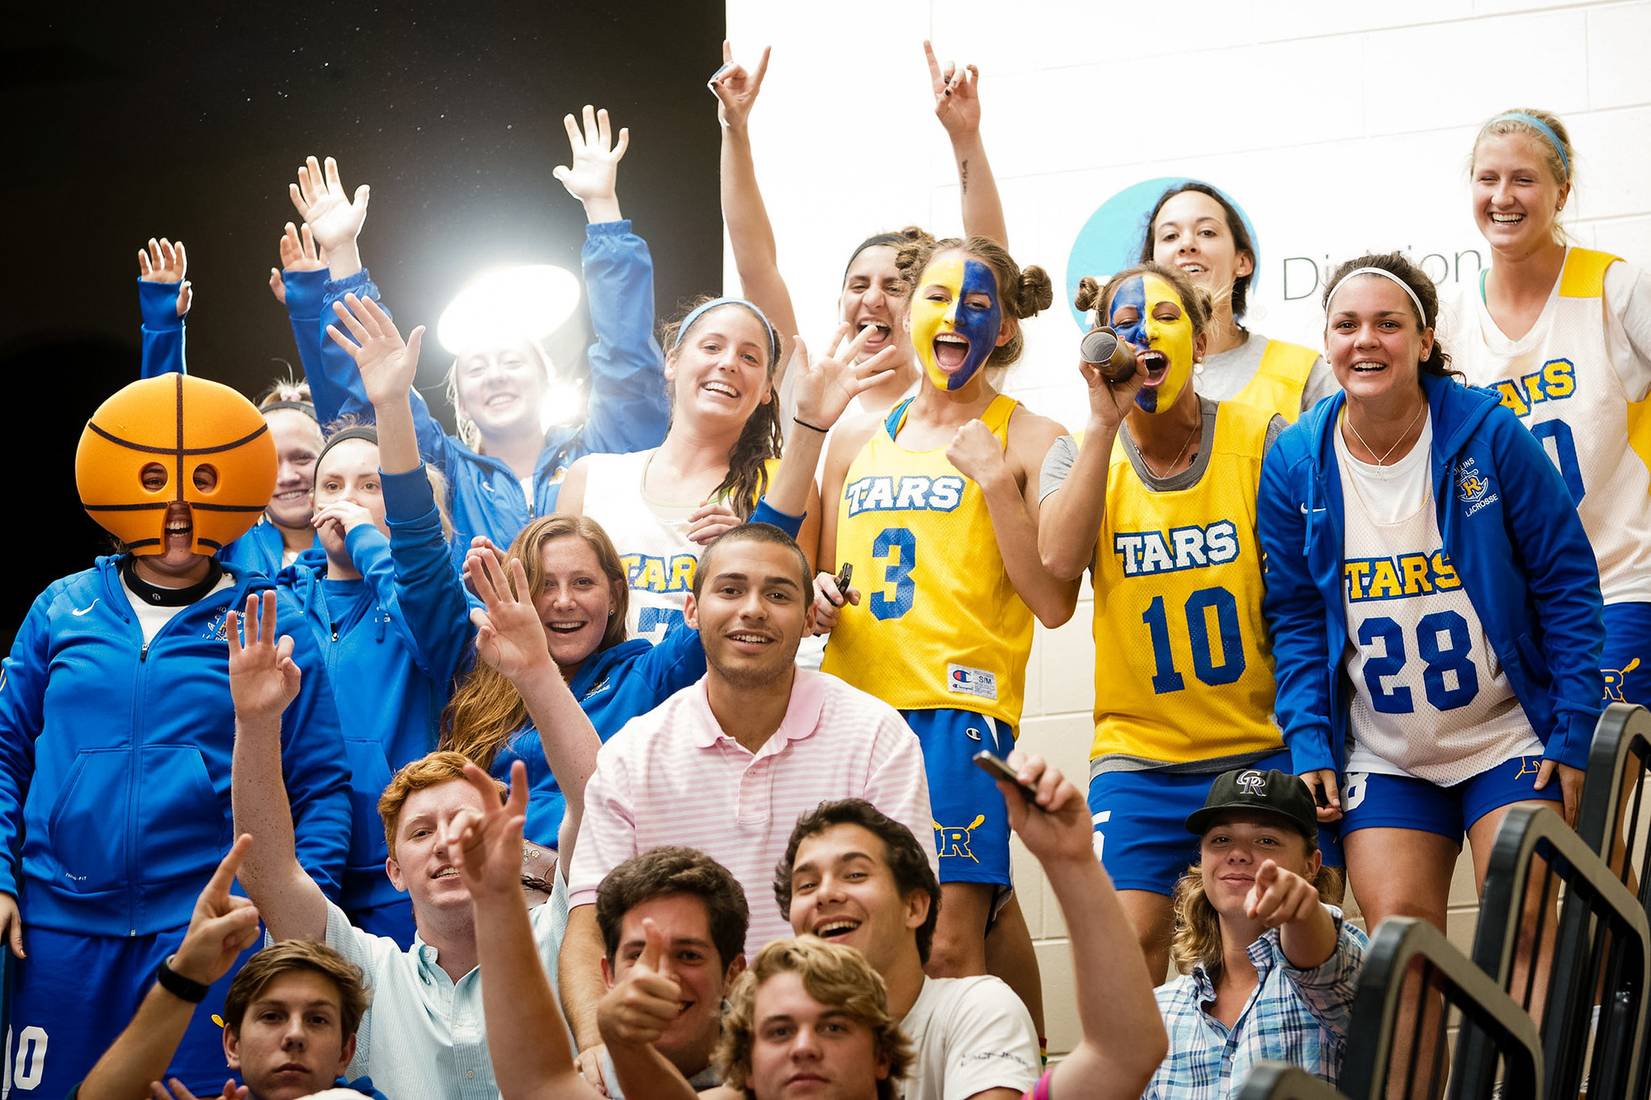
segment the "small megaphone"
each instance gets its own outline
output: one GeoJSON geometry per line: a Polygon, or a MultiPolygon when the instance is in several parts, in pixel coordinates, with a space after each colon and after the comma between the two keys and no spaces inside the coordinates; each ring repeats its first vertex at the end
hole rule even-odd
{"type": "Polygon", "coordinates": [[[1082,338],[1080,346],[1080,355],[1083,361],[1100,367],[1100,373],[1109,383],[1118,383],[1126,380],[1134,374],[1137,363],[1134,355],[1113,330],[1107,327],[1100,327],[1086,333],[1082,338]]]}

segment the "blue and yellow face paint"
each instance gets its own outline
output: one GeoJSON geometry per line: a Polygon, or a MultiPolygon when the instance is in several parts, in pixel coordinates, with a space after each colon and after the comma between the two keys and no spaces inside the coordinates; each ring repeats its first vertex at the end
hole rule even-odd
{"type": "Polygon", "coordinates": [[[940,389],[954,391],[966,385],[995,349],[1001,328],[1002,310],[995,278],[988,266],[952,251],[934,259],[924,270],[910,308],[910,329],[915,350],[930,382],[940,389]]]}
{"type": "Polygon", "coordinates": [[[1192,323],[1176,289],[1160,276],[1146,272],[1125,280],[1115,293],[1110,306],[1109,323],[1120,337],[1140,353],[1148,372],[1148,380],[1136,397],[1136,404],[1147,413],[1162,413],[1173,407],[1190,380],[1194,361],[1194,339],[1192,323]]]}

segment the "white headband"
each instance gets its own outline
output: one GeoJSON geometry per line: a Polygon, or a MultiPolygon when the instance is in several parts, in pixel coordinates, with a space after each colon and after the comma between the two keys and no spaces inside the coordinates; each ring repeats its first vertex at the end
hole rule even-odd
{"type": "Polygon", "coordinates": [[[1419,297],[1409,284],[1392,272],[1378,267],[1361,267],[1348,272],[1332,287],[1326,298],[1326,308],[1327,314],[1336,294],[1347,281],[1354,277],[1362,275],[1375,275],[1391,281],[1402,289],[1415,306],[1420,324],[1425,328],[1428,324],[1425,311],[1419,297]]]}

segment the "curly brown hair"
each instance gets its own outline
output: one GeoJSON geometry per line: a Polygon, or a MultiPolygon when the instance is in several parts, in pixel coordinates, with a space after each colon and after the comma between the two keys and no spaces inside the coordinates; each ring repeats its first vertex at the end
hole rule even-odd
{"type": "Polygon", "coordinates": [[[346,1041],[355,1034],[370,1001],[370,992],[365,983],[362,971],[332,948],[320,942],[304,940],[286,940],[263,948],[251,955],[232,981],[224,1003],[223,1017],[225,1029],[238,1036],[247,1009],[273,981],[285,974],[300,971],[315,972],[332,981],[337,988],[340,999],[341,1038],[346,1041]]]}

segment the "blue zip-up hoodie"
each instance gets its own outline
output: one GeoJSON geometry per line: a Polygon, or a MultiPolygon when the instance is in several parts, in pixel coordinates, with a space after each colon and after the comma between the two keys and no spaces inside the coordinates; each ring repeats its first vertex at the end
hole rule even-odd
{"type": "Polygon", "coordinates": [[[311,549],[279,574],[278,584],[292,593],[321,648],[335,696],[351,778],[352,828],[341,906],[348,911],[372,908],[401,899],[385,873],[386,846],[377,801],[397,768],[436,749],[440,715],[474,638],[466,592],[452,567],[426,470],[421,466],[412,472],[380,475],[390,538],[368,523],[349,531],[345,548],[363,579],[362,593],[351,607],[329,607],[324,584],[327,564],[325,550],[311,549]]]}
{"type": "MultiPolygon", "coordinates": [[[[653,266],[646,243],[632,232],[629,220],[588,225],[581,260],[594,341],[587,352],[590,378],[585,419],[579,424],[555,426],[548,432],[533,475],[534,499],[529,503],[514,472],[499,458],[476,453],[455,436],[448,435],[416,391],[412,397],[421,458],[440,469],[449,482],[449,509],[456,532],[452,544],[455,564],[461,564],[473,536],[481,533],[505,548],[531,519],[554,513],[564,469],[587,453],[630,452],[660,445],[668,428],[669,406],[663,375],[663,355],[652,333],[654,317],[653,266]]],[[[316,382],[343,395],[341,410],[371,421],[373,413],[352,360],[328,338],[320,338],[321,369],[310,376],[319,412],[322,400],[316,382]]],[[[331,305],[349,293],[378,300],[379,292],[365,269],[355,275],[328,283],[319,321],[323,327],[335,316],[331,305]]]]}
{"type": "MultiPolygon", "coordinates": [[[[24,921],[44,928],[103,936],[144,936],[186,926],[197,895],[232,842],[231,776],[234,718],[228,675],[226,612],[243,608],[248,594],[271,588],[271,580],[255,573],[231,573],[232,584],[179,611],[147,644],[123,586],[116,557],[106,556],[90,569],[56,581],[33,602],[0,675],[0,840],[10,858],[0,861],[0,890],[15,896],[22,880],[24,921]]],[[[294,638],[294,659],[302,671],[301,691],[282,717],[282,756],[300,862],[323,889],[336,897],[349,837],[348,781],[334,702],[321,652],[307,630],[295,629],[301,612],[289,595],[277,594],[279,625],[294,638]]]]}
{"type": "MultiPolygon", "coordinates": [[[[630,639],[594,654],[584,662],[568,686],[604,742],[632,719],[653,709],[678,690],[701,679],[706,673],[705,653],[698,631],[678,621],[657,644],[643,638],[630,639]]],[[[507,783],[512,762],[520,758],[527,765],[530,793],[524,836],[545,847],[556,847],[567,802],[549,767],[536,727],[530,721],[498,751],[490,771],[507,783]]]]}
{"type": "MultiPolygon", "coordinates": [[[[1442,542],[1513,690],[1550,759],[1584,769],[1602,702],[1603,611],[1595,558],[1564,482],[1540,444],[1491,391],[1459,385],[1450,379],[1422,374],[1433,430],[1430,464],[1442,542]]],[[[1276,712],[1297,773],[1343,766],[1351,691],[1341,669],[1347,634],[1343,597],[1344,506],[1333,433],[1346,399],[1340,392],[1321,401],[1281,435],[1264,461],[1258,500],[1258,531],[1267,566],[1264,609],[1272,639],[1277,687],[1276,712]]]]}
{"type": "MultiPolygon", "coordinates": [[[[167,373],[186,373],[184,320],[176,314],[177,284],[138,280],[142,352],[140,377],[147,378],[167,373]]],[[[307,375],[314,379],[320,378],[318,341],[321,331],[316,322],[327,277],[325,271],[283,272],[287,308],[299,354],[307,375]]],[[[279,529],[261,514],[257,523],[244,534],[221,549],[216,557],[225,568],[237,567],[273,577],[281,571],[284,540],[279,529]]],[[[322,425],[336,418],[341,398],[326,387],[323,379],[321,393],[317,395],[312,381],[312,395],[322,425]]]]}

